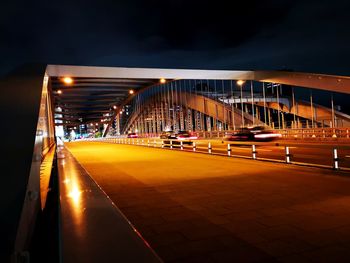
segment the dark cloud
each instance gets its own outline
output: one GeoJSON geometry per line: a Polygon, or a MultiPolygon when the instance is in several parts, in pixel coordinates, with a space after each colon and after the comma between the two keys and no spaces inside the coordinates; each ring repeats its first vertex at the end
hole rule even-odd
{"type": "Polygon", "coordinates": [[[275,0],[265,1],[212,1],[202,0],[186,1],[182,0],[172,1],[151,0],[147,1],[114,1],[102,0],[93,2],[85,1],[17,1],[0,2],[0,32],[1,36],[0,47],[0,73],[26,62],[120,66],[247,69],[269,69],[292,68],[296,70],[346,74],[349,70],[350,52],[348,48],[350,41],[349,31],[350,21],[348,12],[350,5],[347,1],[338,0],[330,1],[275,0]]]}

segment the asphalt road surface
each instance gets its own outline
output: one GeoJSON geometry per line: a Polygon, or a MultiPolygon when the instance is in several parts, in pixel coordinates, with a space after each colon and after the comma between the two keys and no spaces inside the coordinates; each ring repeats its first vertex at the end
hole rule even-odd
{"type": "MultiPolygon", "coordinates": [[[[334,167],[334,148],[337,148],[338,162],[339,168],[350,168],[350,144],[346,143],[329,142],[321,141],[309,141],[309,142],[293,140],[289,141],[284,140],[269,142],[234,141],[216,140],[205,140],[193,140],[196,145],[196,152],[208,153],[208,145],[210,141],[212,154],[216,154],[227,155],[227,144],[230,144],[232,156],[252,158],[252,145],[255,145],[256,149],[256,159],[264,159],[282,161],[282,162],[286,160],[286,151],[285,147],[289,146],[290,158],[291,163],[300,163],[322,165],[330,167],[334,167]]],[[[170,140],[150,139],[150,145],[152,146],[155,140],[157,147],[161,147],[162,141],[165,142],[164,148],[170,148],[170,140]]],[[[147,145],[149,139],[145,138],[138,138],[140,139],[126,140],[127,143],[141,144],[142,140],[144,145],[147,145]]],[[[183,144],[183,151],[193,151],[193,147],[192,144],[183,144]]],[[[174,140],[172,144],[173,149],[179,150],[180,146],[178,141],[174,140]]]]}
{"type": "Polygon", "coordinates": [[[69,150],[134,225],[165,262],[350,262],[350,179],[345,172],[267,162],[262,162],[240,158],[230,158],[205,154],[198,154],[145,147],[96,142],[75,142],[66,144],[69,150]]]}

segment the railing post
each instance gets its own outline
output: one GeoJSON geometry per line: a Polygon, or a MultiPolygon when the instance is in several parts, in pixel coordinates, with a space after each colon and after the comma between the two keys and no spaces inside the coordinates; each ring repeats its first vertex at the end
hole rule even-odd
{"type": "Polygon", "coordinates": [[[193,142],[193,152],[197,151],[196,150],[196,144],[197,143],[193,142]]]}
{"type": "Polygon", "coordinates": [[[149,148],[150,144],[150,140],[148,139],[147,145],[149,148]]]}
{"type": "Polygon", "coordinates": [[[334,169],[338,170],[339,168],[339,162],[338,153],[336,148],[334,148],[333,151],[333,157],[334,165],[334,169]]]}
{"type": "Polygon", "coordinates": [[[211,144],[212,143],[208,142],[208,153],[211,154],[212,153],[212,149],[211,144]]]}
{"type": "Polygon", "coordinates": [[[154,147],[156,147],[156,140],[154,138],[154,147]]]}
{"type": "Polygon", "coordinates": [[[181,150],[183,150],[183,141],[180,142],[181,150]]]}
{"type": "Polygon", "coordinates": [[[162,140],[161,148],[164,148],[164,141],[162,140]]]}
{"type": "Polygon", "coordinates": [[[332,138],[337,138],[336,131],[334,128],[333,131],[332,138]]]}
{"type": "Polygon", "coordinates": [[[285,155],[286,163],[290,163],[291,161],[291,155],[289,149],[289,148],[287,145],[285,148],[285,155]]]}
{"type": "Polygon", "coordinates": [[[254,145],[252,145],[252,157],[254,160],[257,159],[256,153],[257,155],[256,146],[254,145]]]}
{"type": "Polygon", "coordinates": [[[229,158],[231,155],[231,147],[229,143],[227,146],[227,154],[229,158]]]}
{"type": "Polygon", "coordinates": [[[170,139],[170,149],[173,149],[172,139],[171,141],[170,139]]]}

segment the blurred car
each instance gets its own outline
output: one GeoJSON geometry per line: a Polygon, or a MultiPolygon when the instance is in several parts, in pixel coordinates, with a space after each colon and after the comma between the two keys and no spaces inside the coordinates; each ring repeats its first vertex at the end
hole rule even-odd
{"type": "Polygon", "coordinates": [[[164,132],[160,134],[160,138],[163,139],[169,139],[164,141],[165,144],[170,144],[170,139],[172,142],[172,144],[177,145],[179,145],[182,140],[183,144],[192,144],[194,139],[195,141],[198,137],[192,133],[188,131],[179,131],[175,134],[172,132],[164,132]]]}
{"type": "Polygon", "coordinates": [[[194,139],[195,140],[199,138],[194,134],[192,132],[186,131],[179,131],[179,132],[175,134],[175,136],[178,142],[183,142],[183,144],[192,144],[194,139]]]}
{"type": "Polygon", "coordinates": [[[176,138],[175,134],[171,131],[165,131],[167,132],[162,132],[160,135],[160,139],[176,139],[176,138]]]}
{"type": "Polygon", "coordinates": [[[230,133],[226,134],[225,139],[231,141],[249,141],[254,140],[254,134],[250,132],[251,131],[247,128],[241,128],[240,130],[234,133],[230,133]]]}
{"type": "Polygon", "coordinates": [[[180,131],[174,136],[179,140],[191,140],[198,139],[198,137],[192,133],[188,131],[180,131]]]}
{"type": "Polygon", "coordinates": [[[138,137],[137,133],[128,133],[127,138],[138,138],[138,137]]]}
{"type": "Polygon", "coordinates": [[[253,127],[241,128],[238,132],[231,134],[227,134],[225,138],[230,141],[271,141],[276,139],[281,138],[281,134],[267,128],[263,126],[257,126],[253,127]]]}

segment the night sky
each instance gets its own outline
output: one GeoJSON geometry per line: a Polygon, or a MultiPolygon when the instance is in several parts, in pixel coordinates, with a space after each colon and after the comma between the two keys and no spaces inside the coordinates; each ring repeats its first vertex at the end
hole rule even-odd
{"type": "Polygon", "coordinates": [[[146,67],[190,68],[213,69],[288,69],[300,71],[345,75],[350,75],[350,1],[335,0],[331,1],[274,0],[266,1],[187,1],[183,0],[163,1],[154,0],[142,1],[99,0],[94,2],[84,1],[8,1],[4,0],[0,5],[0,75],[21,64],[34,62],[57,64],[146,67]]]}

